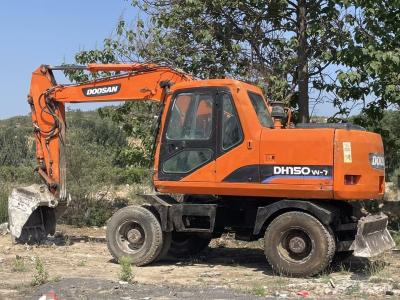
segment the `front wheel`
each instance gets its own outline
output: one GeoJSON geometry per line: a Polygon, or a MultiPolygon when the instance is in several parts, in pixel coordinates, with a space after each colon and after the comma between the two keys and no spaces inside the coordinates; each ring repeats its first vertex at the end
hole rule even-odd
{"type": "Polygon", "coordinates": [[[275,272],[286,275],[303,277],[304,276],[312,276],[322,271],[330,264],[335,252],[335,241],[333,236],[329,230],[316,218],[306,213],[294,211],[285,213],[275,218],[267,228],[264,237],[264,251],[267,259],[275,272]]]}
{"type": "Polygon", "coordinates": [[[159,255],[163,247],[163,233],[159,222],[155,215],[144,207],[136,206],[128,206],[119,210],[112,216],[107,225],[107,229],[106,236],[108,248],[110,252],[116,260],[123,256],[128,256],[133,264],[140,266],[148,264],[155,260],[159,255]]]}

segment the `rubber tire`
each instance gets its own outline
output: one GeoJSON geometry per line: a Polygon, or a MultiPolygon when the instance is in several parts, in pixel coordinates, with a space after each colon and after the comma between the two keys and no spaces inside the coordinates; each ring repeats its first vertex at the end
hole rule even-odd
{"type": "Polygon", "coordinates": [[[163,245],[159,253],[154,261],[160,261],[167,257],[171,246],[172,237],[172,233],[170,232],[163,232],[163,245]]]}
{"type": "Polygon", "coordinates": [[[264,237],[264,251],[267,259],[273,270],[278,273],[283,275],[287,275],[295,277],[305,277],[314,275],[320,273],[330,264],[335,253],[335,240],[329,229],[328,229],[317,219],[309,214],[302,212],[294,211],[281,214],[275,218],[266,229],[264,237]],[[280,242],[280,239],[284,232],[291,227],[303,229],[307,233],[313,244],[309,259],[300,263],[287,260],[280,255],[277,248],[280,242]]]}
{"type": "Polygon", "coordinates": [[[163,234],[160,223],[154,214],[144,207],[138,206],[127,206],[117,211],[110,219],[107,225],[106,237],[108,249],[114,258],[118,261],[119,258],[123,256],[127,256],[131,258],[132,264],[139,266],[147,265],[155,260],[162,250],[163,244],[163,234]],[[145,234],[145,239],[142,248],[136,253],[125,252],[118,244],[117,240],[118,234],[118,227],[126,221],[132,221],[132,220],[138,223],[142,227],[145,234]]]}
{"type": "Polygon", "coordinates": [[[198,235],[185,233],[172,232],[172,238],[170,248],[168,254],[176,258],[188,256],[195,255],[207,248],[212,238],[205,238],[198,235]]]}

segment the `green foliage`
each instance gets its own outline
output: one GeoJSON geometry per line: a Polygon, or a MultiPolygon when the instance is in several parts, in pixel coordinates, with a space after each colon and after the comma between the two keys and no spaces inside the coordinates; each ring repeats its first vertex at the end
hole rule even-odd
{"type": "Polygon", "coordinates": [[[120,265],[121,269],[119,277],[119,279],[123,281],[130,282],[133,280],[133,274],[131,264],[132,264],[131,259],[131,258],[127,256],[123,256],[119,258],[118,262],[120,265]]]}
{"type": "Polygon", "coordinates": [[[398,24],[400,23],[399,2],[395,0],[380,2],[370,0],[366,1],[353,0],[344,2],[337,1],[339,5],[344,8],[345,17],[352,26],[352,38],[346,41],[345,46],[338,52],[337,62],[348,68],[338,73],[338,84],[333,88],[338,97],[337,102],[339,106],[347,102],[361,102],[364,111],[369,118],[376,119],[381,117],[384,110],[389,107],[398,107],[400,103],[400,88],[399,84],[400,78],[400,32],[398,24]]]}
{"type": "Polygon", "coordinates": [[[95,198],[93,195],[86,195],[88,196],[78,197],[74,196],[66,212],[62,217],[62,219],[65,223],[80,226],[103,226],[110,217],[119,209],[127,205],[128,201],[125,199],[113,199],[113,201],[102,199],[95,198]]]}
{"type": "Polygon", "coordinates": [[[385,152],[386,166],[386,174],[390,177],[394,174],[395,170],[400,169],[400,125],[399,121],[400,117],[400,111],[385,111],[382,117],[376,118],[378,117],[373,118],[366,112],[350,119],[353,122],[362,126],[371,131],[378,133],[382,135],[385,152]]]}
{"type": "Polygon", "coordinates": [[[400,248],[400,231],[395,231],[397,232],[392,232],[392,236],[396,244],[396,247],[399,248],[400,248]]]}
{"type": "MultiPolygon", "coordinates": [[[[144,156],[139,155],[135,158],[137,163],[132,159],[126,161],[125,152],[129,153],[129,148],[134,146],[130,144],[126,134],[114,121],[108,118],[101,118],[97,112],[84,112],[78,111],[67,111],[67,190],[71,194],[72,202],[62,220],[70,224],[81,225],[102,226],[116,209],[126,204],[123,200],[117,200],[104,199],[99,195],[99,191],[107,191],[114,185],[132,184],[146,181],[149,172],[142,168],[147,164],[140,161],[144,156]]],[[[34,174],[34,169],[36,165],[30,116],[0,121],[0,141],[4,147],[0,148],[0,158],[4,159],[4,164],[0,165],[0,222],[7,222],[7,207],[8,197],[13,187],[20,185],[28,185],[41,182],[39,176],[34,174]]]]}
{"type": "Polygon", "coordinates": [[[266,295],[266,289],[262,286],[255,286],[253,289],[253,294],[260,297],[265,297],[266,295]]]}
{"type": "Polygon", "coordinates": [[[35,273],[31,284],[34,286],[42,285],[48,281],[49,275],[45,268],[45,267],[42,261],[39,257],[36,257],[35,260],[35,273]]]}
{"type": "MultiPolygon", "coordinates": [[[[299,82],[308,82],[311,93],[326,90],[327,81],[331,80],[323,71],[337,59],[337,50],[350,36],[348,27],[335,1],[315,1],[307,2],[304,52],[300,49],[299,8],[305,1],[287,1],[281,0],[268,2],[256,0],[247,1],[213,0],[182,0],[170,2],[152,0],[150,1],[133,1],[131,6],[138,6],[149,17],[147,23],[140,18],[133,20],[120,20],[112,37],[105,39],[103,50],[81,51],[75,57],[77,63],[84,64],[96,62],[139,61],[166,62],[191,73],[200,78],[214,78],[233,77],[254,83],[264,88],[270,99],[290,103],[293,107],[308,106],[308,88],[304,85],[306,100],[299,102],[299,82]]],[[[74,81],[91,78],[79,72],[66,74],[74,81]]]]}
{"type": "Polygon", "coordinates": [[[23,258],[19,256],[17,256],[14,260],[12,266],[12,271],[15,272],[25,272],[27,271],[27,267],[26,266],[23,258]]]}
{"type": "Polygon", "coordinates": [[[8,184],[7,184],[0,182],[0,223],[6,222],[8,219],[8,198],[11,191],[11,186],[8,184]]]}
{"type": "Polygon", "coordinates": [[[17,117],[10,119],[2,122],[0,126],[0,166],[13,166],[23,164],[32,160],[34,151],[33,150],[33,143],[34,137],[32,133],[32,128],[31,124],[27,123],[27,118],[17,117]]]}
{"type": "Polygon", "coordinates": [[[99,109],[100,116],[110,119],[123,129],[124,133],[129,137],[129,147],[122,148],[115,158],[114,163],[118,166],[122,167],[126,166],[141,167],[147,168],[151,162],[151,152],[154,140],[155,130],[154,132],[155,119],[158,109],[158,104],[150,101],[145,101],[143,102],[127,102],[116,108],[112,108],[110,107],[99,109]]]}

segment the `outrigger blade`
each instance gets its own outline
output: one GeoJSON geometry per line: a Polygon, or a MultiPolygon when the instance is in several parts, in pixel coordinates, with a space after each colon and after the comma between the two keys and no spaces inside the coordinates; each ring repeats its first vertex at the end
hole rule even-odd
{"type": "Polygon", "coordinates": [[[357,233],[355,239],[350,248],[350,250],[353,250],[353,255],[359,257],[373,257],[393,248],[395,245],[395,243],[389,232],[387,228],[388,218],[385,214],[381,213],[377,215],[371,215],[361,218],[358,222],[357,229],[357,233]]]}
{"type": "Polygon", "coordinates": [[[10,232],[14,240],[21,242],[39,242],[48,236],[48,234],[55,234],[56,219],[65,209],[67,205],[59,205],[58,199],[48,190],[47,186],[35,184],[27,187],[20,187],[14,188],[9,198],[8,205],[9,222],[10,232]]]}

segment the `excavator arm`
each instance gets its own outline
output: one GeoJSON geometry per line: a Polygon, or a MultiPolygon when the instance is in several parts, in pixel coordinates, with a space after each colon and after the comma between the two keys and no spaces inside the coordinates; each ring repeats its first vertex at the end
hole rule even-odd
{"type": "Polygon", "coordinates": [[[128,101],[139,101],[150,100],[159,102],[163,106],[169,87],[175,83],[193,80],[192,76],[164,65],[134,63],[136,64],[90,64],[86,66],[64,66],[54,67],[46,65],[41,66],[33,72],[28,100],[31,107],[36,147],[37,170],[44,182],[45,186],[34,185],[26,188],[18,188],[13,191],[9,200],[10,229],[15,237],[20,239],[24,225],[27,230],[28,239],[39,239],[41,235],[45,235],[52,232],[55,225],[55,218],[67,207],[65,146],[66,136],[65,103],[128,101]],[[95,76],[100,72],[116,72],[120,74],[76,84],[57,84],[53,72],[57,70],[61,71],[70,70],[82,70],[90,72],[95,76]],[[43,224],[43,220],[54,220],[53,224],[43,224]],[[50,211],[46,208],[57,208],[50,211]],[[55,210],[56,216],[52,216],[55,210]]]}

